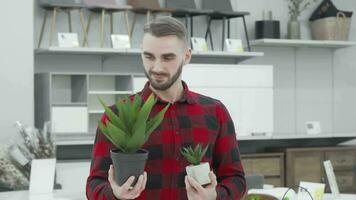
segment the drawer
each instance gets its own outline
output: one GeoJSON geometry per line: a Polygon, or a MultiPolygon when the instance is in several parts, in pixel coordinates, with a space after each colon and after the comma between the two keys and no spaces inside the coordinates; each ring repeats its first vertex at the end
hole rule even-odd
{"type": "Polygon", "coordinates": [[[353,169],[355,161],[355,153],[351,151],[339,151],[335,152],[326,152],[326,160],[330,160],[332,164],[334,169],[353,169]]]}
{"type": "Polygon", "coordinates": [[[253,159],[243,159],[243,164],[246,175],[254,175],[273,176],[279,176],[281,175],[280,171],[281,171],[280,163],[280,159],[278,158],[255,158],[253,159]]]}
{"type": "Polygon", "coordinates": [[[262,174],[265,176],[279,176],[280,174],[281,169],[280,166],[280,159],[278,158],[262,158],[258,159],[254,159],[253,162],[253,167],[254,173],[258,174],[262,174]]]}
{"type": "Polygon", "coordinates": [[[243,166],[245,174],[248,175],[253,175],[253,160],[251,159],[242,159],[243,166]]]}
{"type": "Polygon", "coordinates": [[[265,184],[270,184],[276,187],[282,187],[283,185],[281,178],[277,177],[265,177],[265,184]]]}
{"type": "Polygon", "coordinates": [[[351,192],[355,192],[356,188],[355,175],[355,173],[351,171],[346,171],[340,172],[342,171],[336,171],[335,174],[336,178],[339,188],[340,192],[345,192],[343,193],[351,192]]]}

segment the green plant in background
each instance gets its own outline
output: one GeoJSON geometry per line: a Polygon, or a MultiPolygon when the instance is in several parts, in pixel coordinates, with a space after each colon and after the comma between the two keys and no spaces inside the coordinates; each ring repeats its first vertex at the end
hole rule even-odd
{"type": "Polygon", "coordinates": [[[105,113],[108,117],[110,119],[106,121],[106,126],[103,122],[99,122],[99,128],[108,139],[120,150],[125,153],[132,154],[137,152],[148,139],[150,135],[159,125],[162,121],[165,113],[170,105],[169,104],[152,118],[148,119],[151,111],[157,100],[152,93],[148,98],[145,103],[142,104],[143,101],[141,96],[137,94],[132,101],[128,96],[122,100],[117,101],[116,105],[119,115],[114,113],[103,101],[100,97],[99,100],[105,109],[105,113]]]}
{"type": "Polygon", "coordinates": [[[288,0],[289,2],[288,6],[289,10],[289,13],[292,19],[297,19],[303,11],[307,9],[310,5],[312,2],[316,2],[318,0],[288,0]]]}
{"type": "Polygon", "coordinates": [[[182,155],[188,160],[188,162],[194,165],[199,165],[208,148],[209,145],[207,145],[203,150],[201,144],[197,144],[193,151],[191,146],[187,148],[184,147],[180,150],[182,155]]]}

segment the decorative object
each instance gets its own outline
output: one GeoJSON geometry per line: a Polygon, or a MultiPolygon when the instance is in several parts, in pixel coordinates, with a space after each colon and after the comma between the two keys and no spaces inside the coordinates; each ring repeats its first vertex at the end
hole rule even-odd
{"type": "Polygon", "coordinates": [[[301,39],[300,23],[298,19],[298,18],[303,11],[306,10],[311,3],[313,1],[315,2],[316,0],[287,0],[289,1],[289,5],[288,5],[290,17],[288,24],[288,38],[291,39],[301,39]]]}
{"type": "Polygon", "coordinates": [[[165,107],[153,117],[149,119],[151,111],[157,100],[152,92],[144,104],[142,98],[139,94],[135,95],[133,100],[129,97],[127,97],[122,100],[117,101],[116,105],[119,115],[114,113],[101,99],[99,99],[105,110],[105,114],[109,117],[104,123],[99,121],[99,128],[103,133],[112,143],[117,149],[111,150],[111,157],[115,172],[115,179],[118,184],[121,185],[131,176],[135,177],[133,185],[137,182],[139,175],[143,174],[145,165],[149,152],[146,150],[141,148],[148,139],[150,135],[161,123],[170,104],[165,107]]]}
{"type": "Polygon", "coordinates": [[[207,52],[208,50],[208,46],[206,40],[203,38],[193,37],[191,38],[192,46],[193,50],[196,51],[203,52],[207,52]]]}
{"type": "Polygon", "coordinates": [[[263,20],[256,21],[255,24],[255,38],[258,39],[268,38],[279,39],[280,37],[280,22],[277,20],[273,20],[273,18],[272,11],[269,11],[268,14],[268,19],[266,19],[265,12],[264,10],[263,12],[263,20]]]}
{"type": "Polygon", "coordinates": [[[209,176],[210,168],[209,163],[205,162],[201,164],[201,161],[206,152],[208,148],[208,144],[203,150],[201,144],[197,144],[193,151],[192,146],[187,148],[183,147],[181,151],[181,153],[188,161],[192,165],[187,166],[186,169],[187,174],[195,179],[198,183],[202,185],[209,184],[211,181],[209,176]]]}
{"type": "Polygon", "coordinates": [[[15,124],[20,134],[21,138],[16,138],[16,142],[10,142],[7,144],[0,147],[0,190],[6,191],[9,190],[13,190],[28,189],[31,169],[31,161],[35,159],[51,158],[55,158],[55,146],[51,136],[50,129],[50,122],[45,122],[42,131],[30,126],[24,125],[20,122],[18,120],[15,124]]]}
{"type": "Polygon", "coordinates": [[[323,0],[321,3],[312,14],[309,20],[311,28],[312,38],[316,40],[335,40],[348,41],[351,23],[352,12],[342,11],[337,9],[331,0],[323,0]]]}

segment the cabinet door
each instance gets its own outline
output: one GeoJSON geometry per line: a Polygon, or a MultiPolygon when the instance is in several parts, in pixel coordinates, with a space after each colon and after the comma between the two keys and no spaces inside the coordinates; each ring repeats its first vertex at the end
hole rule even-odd
{"type": "Polygon", "coordinates": [[[286,165],[286,179],[288,187],[299,185],[299,181],[319,182],[323,182],[323,178],[324,170],[322,166],[322,163],[324,159],[324,153],[316,151],[287,151],[286,158],[287,156],[286,165]]]}
{"type": "Polygon", "coordinates": [[[213,65],[203,64],[188,64],[183,70],[182,79],[188,83],[192,87],[273,87],[273,67],[269,65],[227,65],[217,64],[213,65]]]}
{"type": "Polygon", "coordinates": [[[191,88],[192,90],[203,94],[220,100],[227,108],[234,122],[238,136],[249,136],[253,133],[273,133],[273,89],[243,88],[191,88]]]}
{"type": "Polygon", "coordinates": [[[352,150],[347,151],[343,150],[344,151],[328,151],[325,153],[326,159],[326,160],[330,160],[333,166],[334,170],[352,170],[355,165],[356,154],[355,151],[350,151],[352,150]]]}

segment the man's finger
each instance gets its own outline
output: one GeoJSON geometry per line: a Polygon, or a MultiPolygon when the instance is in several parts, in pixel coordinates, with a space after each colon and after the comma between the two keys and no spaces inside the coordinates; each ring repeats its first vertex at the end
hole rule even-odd
{"type": "Polygon", "coordinates": [[[131,191],[132,194],[135,195],[139,194],[140,191],[139,190],[143,181],[143,175],[140,175],[137,182],[136,183],[136,184],[132,190],[131,191]]]}
{"type": "Polygon", "coordinates": [[[114,179],[114,171],[112,166],[111,164],[108,172],[108,180],[111,186],[113,187],[116,183],[114,179]]]}
{"type": "Polygon", "coordinates": [[[200,193],[204,191],[204,188],[196,181],[191,177],[189,176],[187,177],[188,181],[193,188],[198,192],[200,193]]]}
{"type": "Polygon", "coordinates": [[[144,179],[143,177],[143,182],[140,189],[140,192],[142,192],[145,188],[147,181],[147,174],[145,171],[143,175],[144,179]]]}
{"type": "Polygon", "coordinates": [[[190,184],[187,178],[187,176],[185,176],[185,181],[184,179],[185,182],[186,190],[191,190],[192,189],[190,184]]]}
{"type": "Polygon", "coordinates": [[[218,186],[217,185],[217,180],[216,176],[212,170],[211,172],[210,170],[209,175],[211,181],[211,185],[214,187],[218,186]]]}
{"type": "Polygon", "coordinates": [[[132,186],[131,186],[134,181],[135,177],[133,176],[129,177],[129,178],[121,187],[125,190],[133,189],[132,188],[132,186]]]}

